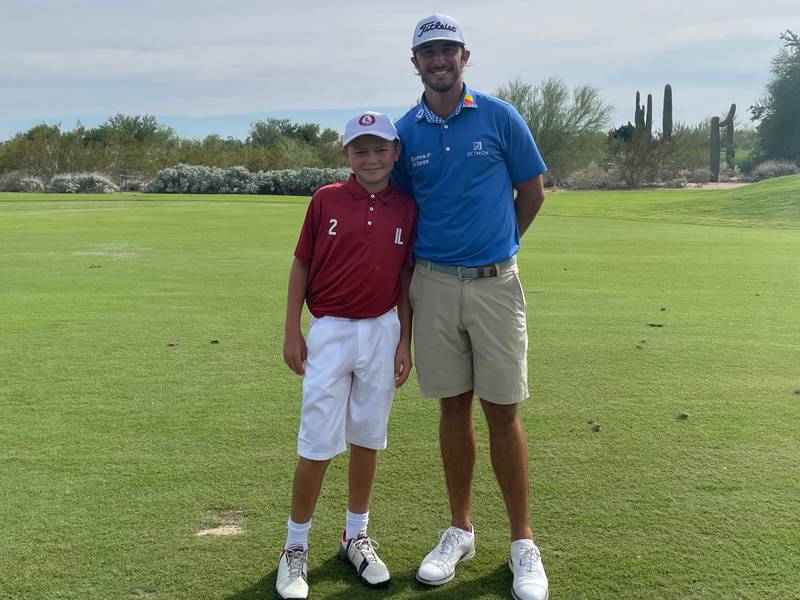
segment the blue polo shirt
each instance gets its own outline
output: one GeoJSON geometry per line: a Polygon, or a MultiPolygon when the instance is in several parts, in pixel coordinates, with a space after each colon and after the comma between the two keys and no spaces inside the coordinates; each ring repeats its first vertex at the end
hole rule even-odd
{"type": "Polygon", "coordinates": [[[461,103],[445,121],[432,113],[423,100],[402,117],[396,124],[402,147],[401,155],[394,168],[392,178],[396,186],[413,194],[419,206],[417,238],[414,248],[416,257],[443,264],[466,266],[480,266],[503,261],[516,254],[519,248],[519,233],[516,218],[513,186],[541,175],[547,170],[527,125],[513,106],[497,98],[465,88],[461,103]]]}

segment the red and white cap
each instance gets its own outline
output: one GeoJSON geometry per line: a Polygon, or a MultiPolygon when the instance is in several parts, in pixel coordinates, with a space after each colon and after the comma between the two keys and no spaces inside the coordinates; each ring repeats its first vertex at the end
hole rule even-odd
{"type": "Polygon", "coordinates": [[[434,14],[419,21],[416,26],[412,40],[412,51],[419,46],[428,42],[439,40],[446,40],[465,45],[463,32],[458,22],[452,17],[446,15],[434,14]]]}
{"type": "Polygon", "coordinates": [[[350,119],[347,123],[345,127],[343,142],[343,146],[346,146],[358,137],[365,135],[373,135],[386,140],[392,141],[398,139],[397,131],[394,125],[388,116],[384,114],[370,111],[366,111],[350,119]]]}

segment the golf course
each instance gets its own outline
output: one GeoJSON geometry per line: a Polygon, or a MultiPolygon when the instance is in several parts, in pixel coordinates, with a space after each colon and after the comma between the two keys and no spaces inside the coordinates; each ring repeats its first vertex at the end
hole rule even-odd
{"type": "MultiPolygon", "coordinates": [[[[284,196],[2,193],[0,205],[0,600],[252,600],[274,597],[275,574],[290,504],[302,380],[287,368],[282,357],[286,281],[308,198],[284,196]]],[[[800,175],[727,189],[550,192],[538,218],[523,239],[518,259],[527,302],[531,399],[520,406],[528,444],[532,527],[550,580],[550,600],[800,599],[800,175]]],[[[455,581],[434,590],[416,583],[415,569],[449,523],[449,513],[438,445],[438,401],[421,397],[414,373],[396,395],[387,450],[381,454],[369,530],[393,576],[386,590],[369,590],[336,555],[346,509],[347,459],[333,459],[312,523],[309,574],[313,599],[510,599],[507,518],[489,460],[487,431],[477,403],[478,458],[473,498],[477,556],[459,567],[455,581]]]]}

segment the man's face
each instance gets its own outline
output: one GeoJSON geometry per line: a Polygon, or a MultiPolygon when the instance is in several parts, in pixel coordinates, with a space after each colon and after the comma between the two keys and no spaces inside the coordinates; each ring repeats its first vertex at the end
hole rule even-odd
{"type": "Polygon", "coordinates": [[[352,141],[343,151],[348,164],[361,184],[371,192],[371,187],[387,183],[395,162],[399,157],[399,144],[395,141],[388,141],[373,135],[363,135],[352,141]]]}
{"type": "Polygon", "coordinates": [[[463,83],[462,77],[464,68],[469,58],[470,52],[457,43],[444,40],[429,42],[415,49],[411,60],[420,75],[425,86],[437,92],[445,93],[456,87],[460,88],[463,83]]]}

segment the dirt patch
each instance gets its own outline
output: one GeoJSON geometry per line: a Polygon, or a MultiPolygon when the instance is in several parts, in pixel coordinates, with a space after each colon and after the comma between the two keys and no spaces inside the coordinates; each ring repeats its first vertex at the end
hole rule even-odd
{"type": "Polygon", "coordinates": [[[238,525],[224,525],[222,526],[200,530],[196,535],[201,537],[206,536],[230,536],[241,535],[245,532],[242,527],[238,525]]]}
{"type": "Polygon", "coordinates": [[[240,509],[228,508],[213,508],[208,511],[211,517],[207,526],[196,533],[197,537],[214,536],[235,536],[244,534],[244,522],[247,516],[246,511],[240,509]]]}

